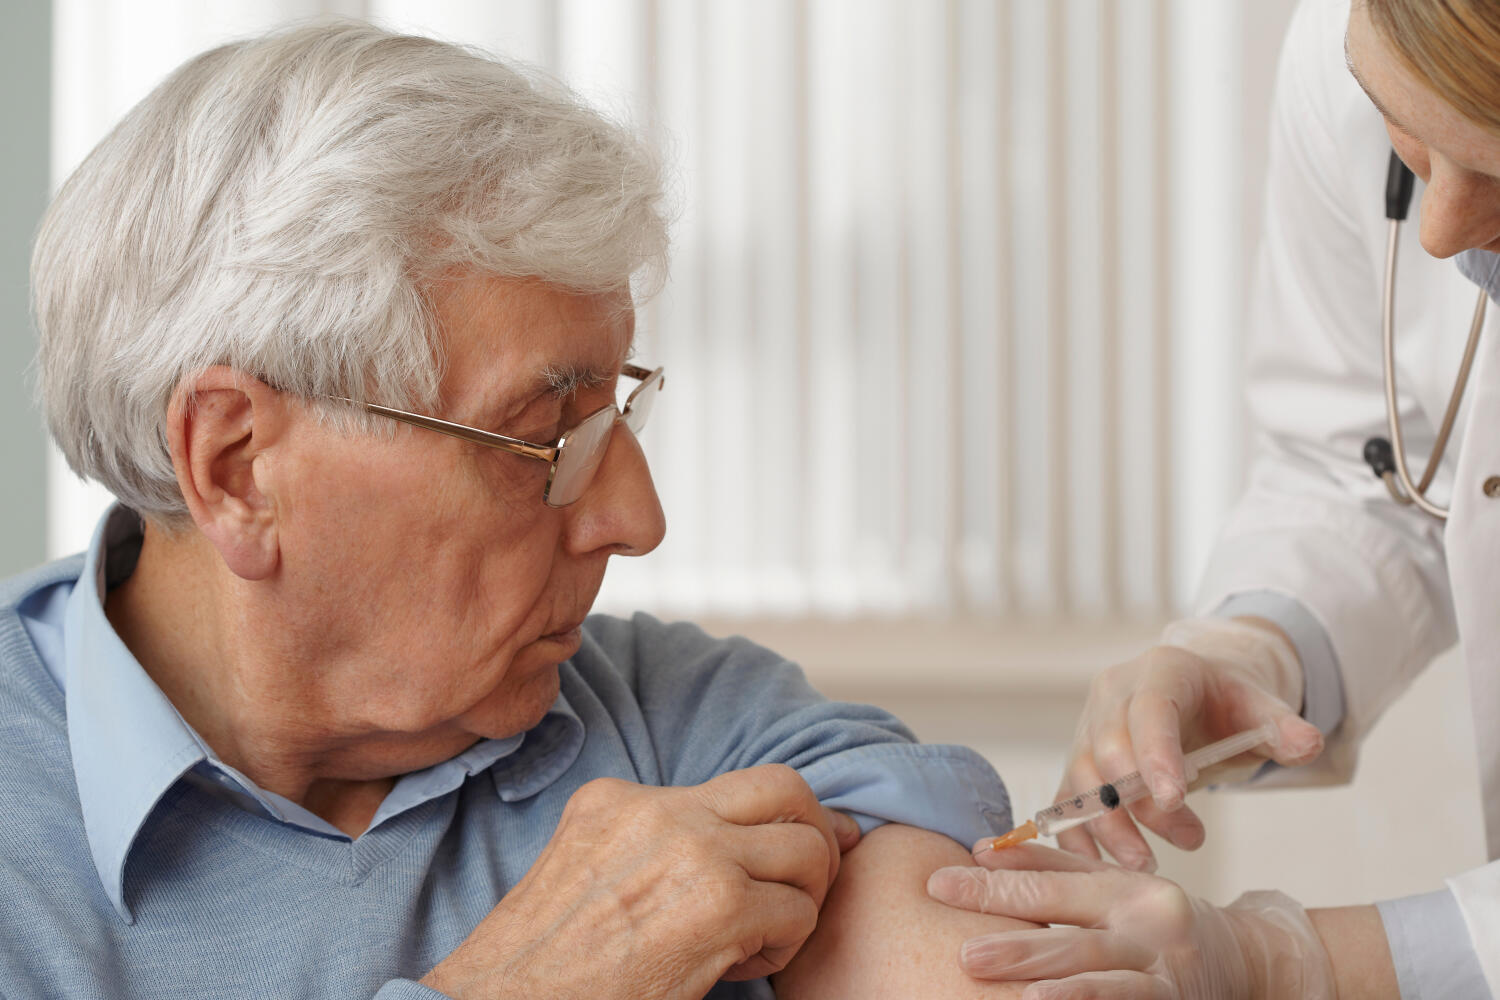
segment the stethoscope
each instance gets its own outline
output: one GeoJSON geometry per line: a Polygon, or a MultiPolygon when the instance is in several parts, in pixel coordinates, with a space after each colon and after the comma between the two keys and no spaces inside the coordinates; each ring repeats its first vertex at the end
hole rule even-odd
{"type": "Polygon", "coordinates": [[[1488,294],[1481,290],[1476,304],[1462,362],[1433,449],[1419,483],[1414,484],[1408,470],[1398,409],[1394,352],[1394,289],[1399,229],[1406,217],[1414,185],[1414,175],[1393,151],[1390,156],[1385,195],[1385,213],[1389,224],[1385,271],[1382,321],[1384,384],[1389,438],[1371,438],[1364,444],[1363,457],[1377,477],[1384,481],[1393,499],[1401,505],[1413,505],[1443,522],[1447,519],[1449,510],[1434,503],[1425,496],[1447,444],[1470,374],[1486,312],[1488,294]]]}

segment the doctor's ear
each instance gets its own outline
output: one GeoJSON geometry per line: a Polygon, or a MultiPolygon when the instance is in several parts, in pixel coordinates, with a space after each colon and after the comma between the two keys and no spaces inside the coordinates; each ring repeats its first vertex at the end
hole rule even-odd
{"type": "Polygon", "coordinates": [[[264,579],[274,571],[279,560],[275,497],[268,456],[287,429],[288,398],[255,377],[224,366],[215,366],[182,378],[169,400],[165,431],[177,481],[192,520],[232,572],[246,580],[264,579]]]}

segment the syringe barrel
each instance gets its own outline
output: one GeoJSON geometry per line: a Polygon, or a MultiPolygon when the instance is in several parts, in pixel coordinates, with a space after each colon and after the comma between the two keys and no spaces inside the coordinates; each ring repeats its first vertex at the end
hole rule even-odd
{"type": "Polygon", "coordinates": [[[1072,798],[1062,800],[1036,814],[1034,818],[1039,835],[1052,836],[1088,822],[1093,819],[1145,796],[1148,792],[1139,772],[1133,772],[1114,781],[1104,784],[1072,798]]]}
{"type": "MultiPolygon", "coordinates": [[[[1149,791],[1140,773],[1136,771],[1103,785],[1059,802],[1037,813],[1034,819],[1038,832],[1045,836],[1054,836],[1148,795],[1149,791]]],[[[1197,780],[1201,770],[1243,753],[1271,740],[1275,735],[1274,723],[1268,723],[1261,727],[1241,733],[1185,754],[1185,777],[1189,787],[1197,780]]]]}
{"type": "Polygon", "coordinates": [[[1105,787],[1113,788],[1118,800],[1115,804],[1116,808],[1128,804],[1146,796],[1150,793],[1139,771],[1135,771],[1109,784],[1105,787]]]}

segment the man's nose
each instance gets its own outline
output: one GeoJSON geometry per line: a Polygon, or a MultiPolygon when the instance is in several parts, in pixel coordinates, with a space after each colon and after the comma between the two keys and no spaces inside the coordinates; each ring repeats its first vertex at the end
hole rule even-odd
{"type": "Polygon", "coordinates": [[[608,548],[612,554],[639,556],[648,553],[659,545],[665,535],[665,518],[643,450],[635,435],[623,422],[616,420],[606,451],[593,480],[578,501],[569,507],[568,548],[578,555],[608,548]]]}
{"type": "Polygon", "coordinates": [[[1467,249],[1485,246],[1500,237],[1500,185],[1488,177],[1456,166],[1437,156],[1432,156],[1430,174],[1421,202],[1420,235],[1423,248],[1434,257],[1446,258],[1467,249]]]}

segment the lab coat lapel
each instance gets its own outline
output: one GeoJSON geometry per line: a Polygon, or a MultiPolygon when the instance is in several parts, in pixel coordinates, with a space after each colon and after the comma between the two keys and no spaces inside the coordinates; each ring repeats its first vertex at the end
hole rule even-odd
{"type": "Polygon", "coordinates": [[[1455,472],[1450,514],[1444,540],[1455,611],[1469,678],[1486,828],[1487,855],[1492,860],[1500,857],[1500,586],[1500,577],[1495,568],[1500,559],[1500,330],[1494,316],[1500,309],[1492,305],[1480,347],[1472,389],[1474,395],[1455,472]],[[1488,481],[1496,496],[1489,495],[1484,487],[1488,481]]]}

